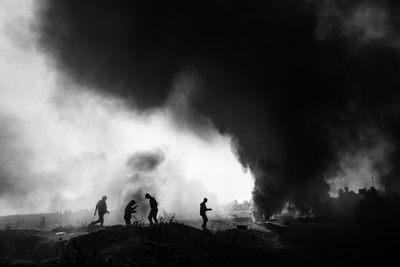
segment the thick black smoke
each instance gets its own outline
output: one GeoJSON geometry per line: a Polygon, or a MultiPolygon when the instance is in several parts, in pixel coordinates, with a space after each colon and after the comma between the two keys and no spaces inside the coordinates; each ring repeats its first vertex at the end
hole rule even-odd
{"type": "MultiPolygon", "coordinates": [[[[317,211],[320,203],[326,197],[329,188],[323,176],[338,163],[336,149],[365,144],[359,140],[361,129],[372,128],[386,137],[396,146],[400,138],[399,101],[400,69],[398,43],[398,5],[393,1],[351,1],[269,0],[228,1],[222,0],[184,1],[174,0],[168,1],[44,0],[38,8],[39,38],[42,46],[55,60],[56,66],[74,81],[105,94],[124,98],[135,107],[146,109],[161,106],[166,101],[175,76],[188,70],[195,70],[198,75],[196,90],[190,96],[191,106],[199,113],[210,118],[221,131],[232,134],[237,139],[239,156],[243,164],[249,166],[256,176],[254,200],[260,213],[267,216],[279,209],[287,199],[299,205],[307,204],[317,211]]],[[[394,169],[383,181],[387,186],[393,182],[399,169],[394,169]]],[[[400,155],[395,148],[390,158],[394,164],[400,155]]]]}

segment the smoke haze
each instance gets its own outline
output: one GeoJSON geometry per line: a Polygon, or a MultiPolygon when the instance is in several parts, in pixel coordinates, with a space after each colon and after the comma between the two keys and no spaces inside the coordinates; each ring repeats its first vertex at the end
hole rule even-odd
{"type": "Polygon", "coordinates": [[[204,122],[214,124],[220,132],[233,136],[236,152],[243,166],[250,168],[255,176],[253,198],[260,215],[268,216],[280,209],[288,200],[297,205],[310,205],[317,211],[323,200],[329,196],[330,185],[340,180],[342,185],[371,186],[365,177],[361,182],[358,177],[376,175],[381,188],[391,186],[398,178],[396,162],[399,157],[398,89],[399,83],[398,19],[395,14],[399,7],[396,1],[348,1],[336,0],[314,1],[283,0],[269,1],[199,1],[191,2],[175,0],[166,2],[152,1],[141,2],[121,1],[112,4],[108,1],[42,1],[38,8],[39,34],[42,47],[54,60],[55,67],[67,77],[90,91],[123,99],[132,109],[149,110],[165,105],[170,97],[172,85],[177,77],[196,72],[193,88],[188,95],[187,103],[191,111],[184,121],[197,121],[188,125],[198,130],[204,122]],[[367,158],[368,143],[384,144],[381,155],[367,158]],[[354,177],[353,172],[360,169],[367,170],[354,177]],[[359,134],[363,131],[373,131],[375,135],[359,134]],[[391,166],[383,170],[380,166],[391,166]]]}
{"type": "MultiPolygon", "coordinates": [[[[11,1],[1,2],[0,22],[0,118],[0,215],[23,213],[45,212],[68,209],[73,210],[93,208],[102,195],[107,195],[109,209],[117,211],[125,206],[130,198],[136,200],[142,213],[147,212],[148,203],[144,201],[144,194],[148,192],[156,197],[160,205],[160,215],[176,213],[178,217],[198,216],[198,205],[206,195],[216,209],[216,214],[225,214],[220,205],[229,203],[236,199],[240,201],[250,199],[253,180],[251,173],[241,166],[231,148],[232,137],[221,134],[205,119],[200,116],[198,121],[203,121],[200,133],[192,130],[185,121],[185,93],[179,88],[184,80],[178,79],[171,86],[175,93],[170,95],[171,100],[162,107],[144,111],[134,108],[118,97],[99,94],[93,85],[76,83],[68,76],[54,70],[54,62],[44,55],[39,45],[34,1],[11,1]],[[233,186],[226,187],[229,182],[233,186]]],[[[122,222],[122,213],[112,212],[110,216],[116,216],[122,222]]]]}

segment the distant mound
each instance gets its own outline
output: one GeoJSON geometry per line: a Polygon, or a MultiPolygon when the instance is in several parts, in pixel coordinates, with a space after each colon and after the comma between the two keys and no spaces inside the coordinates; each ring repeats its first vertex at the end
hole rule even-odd
{"type": "Polygon", "coordinates": [[[183,224],[172,223],[151,227],[142,227],[134,226],[128,227],[119,225],[110,227],[71,239],[66,250],[66,261],[75,265],[99,265],[124,266],[227,266],[245,265],[249,262],[262,262],[266,260],[274,262],[278,259],[272,252],[277,250],[272,238],[274,234],[252,230],[242,230],[234,229],[212,233],[203,231],[183,224]]]}
{"type": "Polygon", "coordinates": [[[0,231],[0,244],[4,248],[0,254],[0,266],[6,266],[238,266],[242,266],[248,263],[264,262],[273,263],[283,262],[279,255],[282,251],[278,245],[277,237],[273,232],[247,229],[232,229],[213,232],[206,232],[193,227],[177,223],[164,223],[159,225],[150,227],[146,226],[126,226],[118,225],[109,227],[93,226],[88,227],[87,232],[72,232],[70,228],[58,228],[53,231],[14,230],[0,231]]]}
{"type": "Polygon", "coordinates": [[[179,223],[165,223],[155,226],[127,226],[117,225],[109,227],[94,226],[86,228],[58,227],[50,231],[18,230],[0,230],[0,266],[50,266],[54,267],[87,266],[190,266],[294,266],[298,267],[341,266],[391,266],[390,262],[396,261],[397,251],[396,240],[400,239],[400,231],[384,227],[364,228],[354,221],[339,216],[335,218],[316,220],[296,220],[287,225],[271,222],[265,224],[239,225],[235,229],[204,231],[179,223]]]}

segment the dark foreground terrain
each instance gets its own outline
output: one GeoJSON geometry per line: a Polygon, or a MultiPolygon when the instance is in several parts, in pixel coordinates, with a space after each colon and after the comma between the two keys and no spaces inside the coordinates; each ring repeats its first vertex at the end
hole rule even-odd
{"type": "Polygon", "coordinates": [[[249,266],[396,266],[392,261],[398,259],[400,234],[395,228],[382,225],[378,227],[361,227],[351,220],[337,217],[329,219],[309,219],[297,220],[283,224],[268,223],[264,224],[249,224],[247,229],[228,229],[205,232],[193,227],[173,222],[152,227],[144,226],[134,226],[128,227],[120,225],[102,228],[97,227],[81,232],[73,228],[59,228],[52,231],[4,230],[0,231],[0,261],[2,266],[249,266]]]}

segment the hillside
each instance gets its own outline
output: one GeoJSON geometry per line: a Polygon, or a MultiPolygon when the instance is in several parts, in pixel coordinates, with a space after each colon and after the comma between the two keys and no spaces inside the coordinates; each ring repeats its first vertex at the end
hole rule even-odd
{"type": "Polygon", "coordinates": [[[35,262],[44,265],[50,264],[54,266],[66,265],[71,266],[202,266],[222,266],[244,265],[248,262],[282,262],[280,255],[286,251],[279,243],[279,236],[269,231],[229,229],[212,233],[203,231],[189,226],[177,223],[165,223],[154,227],[133,226],[129,227],[118,225],[110,227],[95,227],[87,230],[94,232],[84,233],[69,231],[55,232],[59,230],[46,232],[23,230],[0,231],[0,241],[4,248],[0,254],[3,264],[26,264],[35,262]]]}
{"type": "Polygon", "coordinates": [[[51,231],[17,230],[0,230],[0,266],[151,266],[296,266],[300,267],[339,266],[385,266],[395,259],[397,254],[396,240],[400,239],[400,232],[382,225],[371,227],[361,227],[350,218],[337,217],[327,219],[319,218],[295,220],[281,224],[270,222],[262,224],[250,224],[240,229],[236,227],[222,230],[204,231],[181,223],[173,222],[165,222],[153,227],[140,224],[133,226],[116,225],[108,227],[93,226],[87,229],[80,229],[76,227],[59,227],[51,231]]]}

